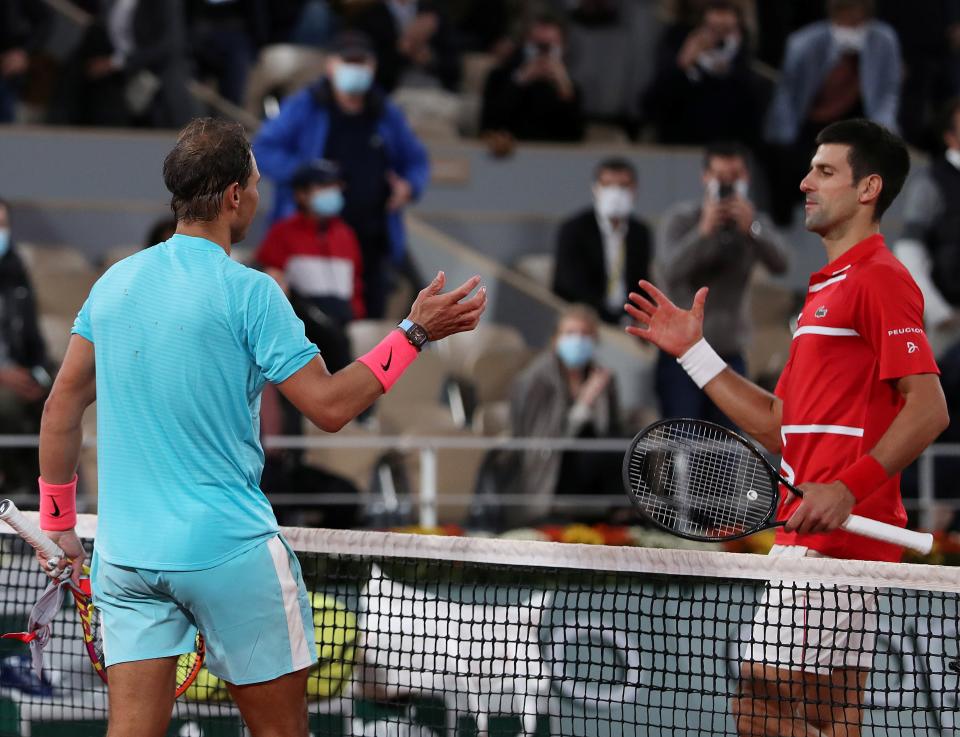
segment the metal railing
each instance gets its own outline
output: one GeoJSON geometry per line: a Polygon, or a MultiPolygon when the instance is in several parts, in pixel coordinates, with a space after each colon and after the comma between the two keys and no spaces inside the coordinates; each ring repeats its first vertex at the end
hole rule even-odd
{"type": "MultiPolygon", "coordinates": [[[[441,500],[438,490],[438,453],[447,450],[488,450],[603,452],[625,452],[631,443],[629,438],[611,439],[539,438],[444,436],[331,435],[327,436],[265,436],[262,445],[266,449],[376,449],[387,451],[416,452],[419,457],[419,484],[417,498],[419,525],[434,528],[438,521],[438,510],[441,500]]],[[[903,500],[907,510],[918,510],[921,529],[933,529],[938,505],[960,510],[960,499],[945,499],[936,495],[935,459],[945,457],[960,457],[960,444],[936,444],[926,449],[918,461],[918,498],[903,500]]],[[[319,506],[349,503],[359,501],[353,494],[270,494],[270,501],[277,506],[319,506]]],[[[551,502],[552,506],[574,508],[586,504],[626,505],[626,495],[607,495],[586,494],[555,497],[551,502]]],[[[0,453],[5,449],[39,447],[39,435],[0,435],[0,453]]],[[[523,507],[531,502],[530,496],[521,494],[499,494],[485,502],[507,507],[523,507]]],[[[473,493],[443,493],[442,502],[468,503],[475,498],[473,493]]],[[[88,448],[96,446],[96,437],[84,438],[83,446],[88,448]]]]}

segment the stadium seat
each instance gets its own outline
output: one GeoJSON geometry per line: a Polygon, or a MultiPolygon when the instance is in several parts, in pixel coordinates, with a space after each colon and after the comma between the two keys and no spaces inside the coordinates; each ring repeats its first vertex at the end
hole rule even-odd
{"type": "Polygon", "coordinates": [[[356,320],[348,323],[346,330],[350,341],[352,357],[356,358],[365,354],[380,342],[386,336],[388,332],[396,326],[396,322],[391,320],[356,320]]]}
{"type": "Polygon", "coordinates": [[[474,331],[452,335],[436,344],[437,351],[447,359],[453,372],[460,376],[467,377],[467,367],[481,354],[490,348],[511,349],[520,350],[528,347],[518,328],[503,324],[481,322],[474,331]]]}
{"type": "Polygon", "coordinates": [[[546,289],[552,288],[555,265],[555,256],[550,253],[537,253],[524,256],[517,260],[514,267],[516,271],[529,278],[546,289]]]}
{"type": "Polygon", "coordinates": [[[471,358],[464,366],[464,377],[471,382],[475,392],[474,399],[479,404],[507,399],[511,385],[517,376],[536,354],[530,348],[524,348],[491,346],[471,358]]]}
{"type": "MultiPolygon", "coordinates": [[[[385,452],[383,448],[368,448],[319,447],[306,450],[302,460],[307,464],[346,478],[362,491],[367,491],[370,486],[371,475],[379,459],[385,452]]],[[[364,438],[374,436],[373,432],[354,420],[337,433],[337,437],[349,437],[364,438]]],[[[330,435],[303,418],[303,433],[309,437],[321,437],[330,435]]]]}
{"type": "Polygon", "coordinates": [[[49,361],[57,367],[62,363],[70,338],[70,333],[72,325],[72,321],[63,316],[49,314],[51,315],[40,315],[38,320],[40,331],[46,346],[49,361]]]}
{"type": "Polygon", "coordinates": [[[510,432],[509,401],[493,401],[480,404],[474,411],[472,421],[472,427],[475,433],[485,436],[509,436],[510,432]]]}
{"type": "Polygon", "coordinates": [[[78,250],[67,248],[21,247],[36,294],[40,314],[56,315],[68,319],[72,322],[89,293],[91,287],[100,274],[78,250]]]}
{"type": "Polygon", "coordinates": [[[256,63],[249,76],[245,106],[247,111],[258,118],[264,117],[264,100],[269,96],[274,95],[281,98],[313,82],[323,74],[325,69],[325,54],[317,49],[291,44],[274,44],[263,48],[256,63]]]}

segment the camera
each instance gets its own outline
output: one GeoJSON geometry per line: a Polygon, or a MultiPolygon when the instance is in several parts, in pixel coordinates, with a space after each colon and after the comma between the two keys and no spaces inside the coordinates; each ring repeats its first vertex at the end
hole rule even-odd
{"type": "Polygon", "coordinates": [[[729,183],[720,183],[717,190],[717,199],[722,200],[727,199],[733,196],[735,191],[733,184],[729,183]]]}

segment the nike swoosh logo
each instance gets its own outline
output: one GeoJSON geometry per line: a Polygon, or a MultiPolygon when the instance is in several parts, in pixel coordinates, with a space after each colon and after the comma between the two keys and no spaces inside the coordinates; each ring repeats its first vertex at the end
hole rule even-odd
{"type": "Polygon", "coordinates": [[[381,363],[381,367],[384,372],[388,371],[391,365],[392,361],[392,346],[389,353],[388,357],[385,363],[381,363]]]}
{"type": "Polygon", "coordinates": [[[61,513],[54,497],[51,500],[53,504],[54,510],[51,514],[51,516],[55,517],[59,517],[61,513]]]}

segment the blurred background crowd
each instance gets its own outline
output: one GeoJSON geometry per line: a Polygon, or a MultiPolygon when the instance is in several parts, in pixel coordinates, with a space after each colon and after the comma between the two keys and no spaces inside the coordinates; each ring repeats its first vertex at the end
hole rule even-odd
{"type": "MultiPolygon", "coordinates": [[[[561,521],[625,522],[619,467],[625,443],[616,443],[658,416],[724,419],[672,360],[624,336],[622,305],[640,278],[650,279],[681,304],[709,285],[706,337],[734,369],[772,387],[789,350],[790,324],[806,290],[806,275],[824,261],[797,223],[798,190],[819,128],[842,118],[867,117],[899,131],[914,148],[914,173],[883,231],[924,291],[928,331],[935,345],[952,414],[960,413],[960,103],[960,0],[405,0],[0,0],[0,124],[0,228],[0,435],[33,435],[74,314],[93,280],[120,257],[167,239],[176,225],[163,215],[163,203],[123,205],[139,178],[159,183],[159,166],[134,172],[137,151],[169,148],[174,130],[199,114],[236,118],[248,128],[265,185],[259,226],[234,255],[278,280],[333,371],[360,355],[398,319],[436,265],[482,272],[501,287],[499,305],[479,333],[430,348],[403,383],[344,433],[349,437],[543,438],[596,441],[574,448],[467,447],[441,455],[427,471],[416,441],[339,447],[279,442],[269,443],[263,485],[286,522],[394,527],[416,521],[416,491],[427,480],[440,493],[440,521],[488,530],[561,521]],[[28,184],[32,169],[63,171],[58,145],[87,146],[96,141],[99,170],[62,196],[28,184]]],[[[928,526],[952,526],[951,456],[944,456],[926,482],[912,469],[904,483],[915,497],[927,482],[927,495],[911,505],[928,526]],[[931,510],[929,480],[940,503],[931,510]]],[[[0,495],[29,494],[36,479],[36,450],[0,447],[0,495]]],[[[265,393],[261,417],[264,436],[319,436],[277,392],[265,393]]],[[[81,473],[90,509],[95,508],[95,459],[90,452],[81,473]]],[[[956,420],[941,440],[952,443],[960,433],[956,420]]]]}

